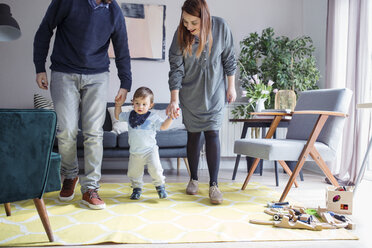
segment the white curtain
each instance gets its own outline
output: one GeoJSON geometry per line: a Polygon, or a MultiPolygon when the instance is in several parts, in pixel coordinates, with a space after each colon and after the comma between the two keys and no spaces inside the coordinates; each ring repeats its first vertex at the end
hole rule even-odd
{"type": "Polygon", "coordinates": [[[339,150],[338,160],[329,165],[332,172],[339,180],[350,184],[354,184],[366,150],[371,132],[371,115],[372,109],[356,109],[357,103],[363,103],[372,102],[372,82],[371,78],[372,64],[372,27],[371,23],[372,7],[371,0],[328,0],[327,36],[326,53],[326,88],[340,88],[345,87],[353,90],[353,96],[349,112],[349,116],[346,121],[343,136],[343,140],[339,150]]]}

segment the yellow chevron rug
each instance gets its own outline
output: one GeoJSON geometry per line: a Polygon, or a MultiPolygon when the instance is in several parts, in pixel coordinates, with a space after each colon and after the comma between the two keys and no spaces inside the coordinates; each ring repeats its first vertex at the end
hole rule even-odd
{"type": "Polygon", "coordinates": [[[256,219],[269,220],[270,216],[263,213],[266,203],[279,198],[279,194],[264,186],[254,183],[250,183],[245,191],[240,190],[241,184],[221,183],[220,188],[224,194],[224,203],[215,207],[209,203],[207,184],[200,184],[200,194],[193,196],[184,194],[186,183],[168,183],[166,187],[169,195],[168,199],[158,199],[157,193],[151,184],[146,184],[141,199],[137,201],[129,200],[131,189],[129,184],[102,184],[99,192],[107,206],[105,210],[90,210],[84,205],[80,203],[81,195],[77,190],[74,200],[68,204],[58,201],[58,192],[44,194],[44,198],[55,238],[55,243],[49,243],[32,200],[16,202],[11,204],[12,216],[6,218],[3,203],[0,208],[0,246],[86,245],[110,242],[117,243],[174,243],[197,242],[250,241],[312,240],[351,239],[358,239],[349,231],[344,229],[315,231],[275,228],[270,226],[250,224],[249,219],[256,219]]]}

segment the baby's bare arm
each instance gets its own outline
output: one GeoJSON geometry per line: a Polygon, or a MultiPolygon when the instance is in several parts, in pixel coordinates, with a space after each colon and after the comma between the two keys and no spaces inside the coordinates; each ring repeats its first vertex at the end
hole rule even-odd
{"type": "Polygon", "coordinates": [[[168,117],[162,124],[160,128],[160,130],[167,130],[171,125],[173,120],[172,119],[168,117]]]}

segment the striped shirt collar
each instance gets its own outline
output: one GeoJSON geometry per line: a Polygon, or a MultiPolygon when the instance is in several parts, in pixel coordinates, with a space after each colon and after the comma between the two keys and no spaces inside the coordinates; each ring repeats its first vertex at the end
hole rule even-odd
{"type": "Polygon", "coordinates": [[[96,3],[96,0],[88,0],[89,4],[91,5],[93,9],[98,9],[96,8],[104,7],[108,9],[109,8],[109,4],[106,4],[102,2],[99,4],[96,3]]]}

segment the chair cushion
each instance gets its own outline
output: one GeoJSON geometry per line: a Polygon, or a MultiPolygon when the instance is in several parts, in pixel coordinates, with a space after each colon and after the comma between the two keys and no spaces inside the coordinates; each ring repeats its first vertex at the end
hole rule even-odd
{"type": "MultiPolygon", "coordinates": [[[[256,158],[260,158],[266,160],[271,160],[298,161],[300,155],[307,141],[298,140],[284,139],[240,139],[235,141],[234,146],[234,153],[256,158]]],[[[334,159],[336,153],[327,146],[320,142],[316,142],[315,145],[316,148],[321,155],[324,161],[329,161],[334,159]]],[[[309,161],[313,160],[309,155],[307,159],[309,161]]]]}

